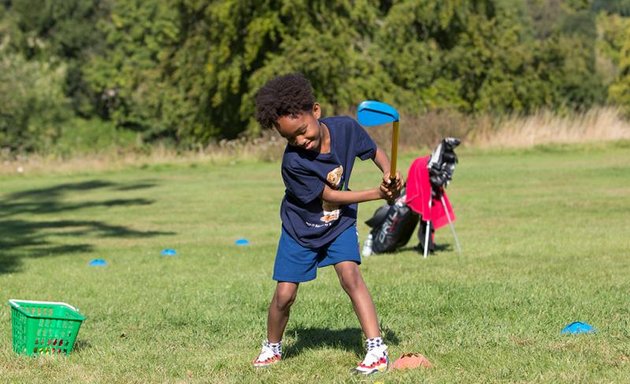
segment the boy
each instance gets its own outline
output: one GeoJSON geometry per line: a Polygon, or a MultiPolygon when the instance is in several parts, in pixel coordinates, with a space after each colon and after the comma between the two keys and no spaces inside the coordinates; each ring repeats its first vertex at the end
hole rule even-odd
{"type": "Polygon", "coordinates": [[[349,296],[366,338],[367,353],[364,360],[355,368],[355,373],[368,374],[386,370],[388,365],[387,347],[382,341],[375,307],[358,267],[360,260],[356,223],[358,202],[381,199],[392,200],[399,195],[403,182],[399,172],[392,183],[388,170],[390,166],[389,159],[355,120],[349,117],[332,117],[321,119],[321,107],[314,99],[311,83],[299,73],[274,78],[260,89],[256,96],[256,120],[266,129],[273,127],[288,141],[283,158],[281,171],[286,190],[281,206],[282,230],[275,261],[273,278],[278,283],[268,310],[267,333],[261,352],[253,363],[255,367],[264,367],[280,361],[282,352],[281,340],[288,321],[291,306],[295,301],[299,284],[316,278],[316,268],[333,265],[343,288],[349,296]],[[376,188],[360,191],[350,191],[348,187],[351,172],[356,157],[365,160],[369,158],[384,172],[382,184],[376,188]]]}

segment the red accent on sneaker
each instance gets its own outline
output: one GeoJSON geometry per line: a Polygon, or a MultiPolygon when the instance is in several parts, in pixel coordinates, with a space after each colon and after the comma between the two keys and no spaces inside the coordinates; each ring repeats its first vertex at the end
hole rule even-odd
{"type": "Polygon", "coordinates": [[[276,354],[262,361],[258,360],[258,358],[256,358],[253,362],[254,367],[265,367],[276,363],[280,361],[281,359],[281,355],[276,354]]]}
{"type": "Polygon", "coordinates": [[[368,365],[363,364],[363,362],[359,363],[358,366],[362,368],[369,369],[370,369],[384,365],[387,365],[387,360],[385,357],[381,357],[378,361],[373,362],[372,364],[368,365]]]}

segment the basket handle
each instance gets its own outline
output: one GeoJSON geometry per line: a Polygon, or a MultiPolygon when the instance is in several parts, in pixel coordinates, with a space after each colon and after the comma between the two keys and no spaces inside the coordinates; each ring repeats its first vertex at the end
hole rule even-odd
{"type": "Polygon", "coordinates": [[[33,304],[51,304],[62,305],[74,310],[75,311],[80,312],[77,308],[69,304],[62,302],[37,301],[27,300],[9,299],[9,304],[15,308],[21,307],[20,306],[18,302],[33,304]]]}

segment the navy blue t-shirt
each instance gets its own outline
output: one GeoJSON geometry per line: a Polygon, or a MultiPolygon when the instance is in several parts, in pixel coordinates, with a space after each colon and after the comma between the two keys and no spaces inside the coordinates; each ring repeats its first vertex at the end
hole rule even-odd
{"type": "Polygon", "coordinates": [[[355,224],[357,216],[357,204],[334,206],[322,201],[321,196],[326,183],[332,189],[349,190],[349,182],[354,162],[357,157],[363,160],[374,158],[377,146],[367,133],[353,118],[345,116],[323,118],[319,121],[328,127],[330,134],[330,152],[323,154],[287,145],[282,162],[282,176],[286,188],[281,207],[281,219],[284,228],[290,236],[303,246],[311,248],[318,248],[332,241],[345,230],[355,224]]]}

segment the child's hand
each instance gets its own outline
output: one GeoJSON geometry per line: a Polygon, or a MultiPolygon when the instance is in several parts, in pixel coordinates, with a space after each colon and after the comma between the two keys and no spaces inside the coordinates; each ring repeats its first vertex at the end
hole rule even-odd
{"type": "Polygon", "coordinates": [[[404,180],[399,172],[396,173],[395,179],[391,179],[389,172],[385,172],[383,176],[383,180],[380,186],[381,197],[391,203],[397,198],[399,197],[404,184],[404,180]]]}

